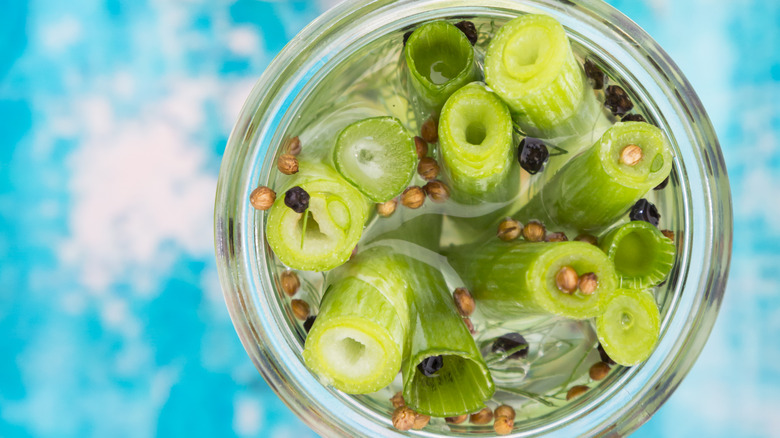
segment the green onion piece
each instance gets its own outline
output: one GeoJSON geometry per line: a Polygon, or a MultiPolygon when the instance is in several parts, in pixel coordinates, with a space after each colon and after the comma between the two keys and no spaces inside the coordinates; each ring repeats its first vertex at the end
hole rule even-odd
{"type": "Polygon", "coordinates": [[[385,202],[400,194],[409,184],[414,175],[417,163],[417,157],[414,141],[399,120],[393,117],[374,117],[352,123],[339,133],[333,153],[333,160],[337,171],[348,181],[373,202],[385,202]]]}
{"type": "Polygon", "coordinates": [[[666,278],[673,266],[675,255],[675,247],[673,242],[662,234],[657,228],[648,222],[640,221],[632,221],[610,231],[600,242],[601,247],[613,262],[622,287],[638,289],[645,289],[656,285],[666,278]]]}
{"type": "Polygon", "coordinates": [[[411,353],[404,367],[404,384],[403,393],[406,403],[418,413],[438,417],[454,416],[479,411],[496,390],[486,364],[475,342],[455,308],[451,293],[442,275],[436,268],[421,262],[409,259],[409,275],[412,285],[411,291],[413,306],[411,353]],[[440,355],[443,360],[443,367],[431,376],[427,376],[418,369],[418,365],[426,358],[440,355]]]}
{"type": "Polygon", "coordinates": [[[622,216],[643,196],[667,177],[671,170],[673,157],[671,147],[660,129],[652,125],[641,122],[616,123],[587,151],[571,160],[559,170],[517,215],[521,222],[533,219],[541,220],[549,229],[553,224],[570,226],[580,231],[597,230],[609,225],[622,216]],[[642,159],[629,165],[620,158],[623,150],[632,145],[638,146],[642,152],[642,159]]]}
{"type": "Polygon", "coordinates": [[[489,45],[485,61],[486,83],[505,101],[516,116],[516,120],[526,133],[536,136],[551,137],[566,134],[566,129],[578,131],[577,115],[587,90],[583,71],[574,56],[568,38],[561,24],[550,16],[529,14],[515,18],[501,27],[489,45]]]}
{"type": "Polygon", "coordinates": [[[399,209],[391,218],[384,218],[378,223],[372,224],[372,232],[377,232],[376,237],[365,236],[363,241],[366,243],[388,240],[401,240],[413,243],[431,251],[438,251],[440,247],[440,240],[442,233],[443,216],[440,214],[424,214],[420,215],[413,210],[407,209],[399,209]],[[382,226],[387,223],[386,227],[382,226]]]}
{"type": "Polygon", "coordinates": [[[374,392],[390,384],[401,368],[406,335],[406,329],[396,307],[375,287],[359,278],[348,277],[331,285],[323,298],[319,313],[307,337],[303,357],[308,368],[322,379],[324,383],[350,394],[360,394],[374,392]]]}
{"type": "Polygon", "coordinates": [[[513,125],[510,113],[505,104],[481,83],[471,83],[452,94],[445,104],[442,112],[438,130],[442,160],[453,198],[463,203],[474,203],[488,201],[502,201],[513,198],[519,188],[519,173],[517,163],[513,156],[513,125]]]}
{"type": "Polygon", "coordinates": [[[424,24],[414,31],[407,41],[405,48],[405,58],[412,87],[415,92],[415,97],[426,110],[437,114],[451,94],[466,84],[475,80],[478,72],[474,58],[474,50],[467,37],[459,29],[449,22],[437,21],[424,24]]]}
{"type": "Polygon", "coordinates": [[[353,277],[358,278],[374,286],[394,305],[407,333],[404,351],[404,358],[408,357],[411,338],[410,326],[411,309],[409,256],[414,256],[436,266],[439,260],[445,260],[438,253],[442,224],[442,216],[437,214],[427,214],[416,216],[414,210],[402,209],[389,218],[384,218],[370,227],[375,231],[379,224],[391,223],[391,231],[387,231],[376,237],[364,235],[360,245],[360,252],[347,263],[328,273],[327,282],[336,281],[340,278],[353,277]]]}
{"type": "Polygon", "coordinates": [[[299,165],[299,170],[281,190],[267,217],[266,237],[270,246],[278,258],[286,265],[293,269],[315,271],[325,271],[338,266],[348,260],[361,235],[369,213],[369,204],[362,194],[344,180],[328,166],[301,161],[299,165]],[[283,193],[288,189],[295,186],[301,186],[310,196],[308,212],[309,216],[304,229],[304,214],[297,213],[285,205],[283,193]]]}
{"type": "Polygon", "coordinates": [[[350,278],[358,279],[374,287],[382,296],[388,302],[393,306],[405,333],[408,333],[410,317],[410,308],[408,292],[409,287],[408,272],[408,265],[405,258],[394,253],[390,247],[384,246],[376,246],[360,253],[352,258],[349,262],[329,272],[327,278],[327,284],[336,284],[350,278]]]}
{"type": "Polygon", "coordinates": [[[604,313],[596,319],[596,329],[599,340],[607,355],[618,364],[626,366],[633,366],[647,359],[653,351],[660,332],[660,314],[655,300],[652,294],[648,291],[629,289],[618,289],[604,297],[604,313]]]}
{"type": "Polygon", "coordinates": [[[466,283],[478,303],[478,307],[487,317],[505,321],[529,314],[552,314],[574,319],[586,319],[599,315],[602,311],[599,297],[617,288],[617,280],[613,264],[602,250],[588,243],[573,241],[551,243],[541,242],[536,243],[518,242],[504,243],[496,239],[479,247],[469,245],[451,250],[448,254],[449,261],[466,283]],[[577,274],[594,273],[598,280],[598,286],[592,294],[586,295],[578,290],[571,294],[562,292],[557,286],[556,276],[565,265],[573,268],[577,274]]]}

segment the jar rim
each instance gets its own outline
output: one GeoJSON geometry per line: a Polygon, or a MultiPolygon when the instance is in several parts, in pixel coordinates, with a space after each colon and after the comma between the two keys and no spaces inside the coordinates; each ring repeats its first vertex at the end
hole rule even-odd
{"type": "MultiPolygon", "coordinates": [[[[246,351],[273,390],[306,424],[323,436],[391,436],[402,433],[387,428],[388,419],[360,408],[358,402],[320,384],[300,360],[300,343],[293,349],[290,333],[282,333],[282,314],[269,307],[267,299],[275,289],[266,267],[259,265],[254,255],[269,250],[260,231],[248,201],[250,191],[267,176],[258,166],[273,156],[285,112],[317,70],[333,60],[356,38],[354,28],[376,25],[401,27],[403,22],[418,22],[442,10],[466,13],[480,8],[517,14],[532,11],[552,15],[563,24],[571,38],[598,42],[627,71],[639,94],[656,103],[655,111],[660,123],[680,136],[674,165],[681,182],[684,230],[680,263],[686,267],[676,280],[675,302],[664,323],[668,333],[646,364],[628,370],[593,400],[577,404],[554,422],[514,436],[593,434],[609,430],[624,436],[644,423],[674,391],[694,363],[710,333],[723,296],[730,260],[732,236],[731,200],[724,160],[713,127],[697,95],[671,58],[637,25],[607,3],[562,0],[364,0],[342,3],[317,18],[288,43],[260,77],[246,101],[228,141],[218,180],[215,210],[215,246],[220,279],[230,315],[246,351]],[[316,56],[307,56],[312,47],[317,47],[316,56]]],[[[415,431],[418,436],[437,436],[428,432],[415,431]]]]}

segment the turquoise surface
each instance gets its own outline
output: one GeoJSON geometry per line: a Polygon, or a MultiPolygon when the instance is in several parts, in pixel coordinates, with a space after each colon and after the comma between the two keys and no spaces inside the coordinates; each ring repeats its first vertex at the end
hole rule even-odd
{"type": "MultiPolygon", "coordinates": [[[[314,435],[287,410],[255,371],[233,330],[220,292],[213,255],[212,208],[219,163],[231,126],[254,81],[286,42],[329,5],[323,1],[1,0],[0,11],[0,437],[305,437],[314,435]]],[[[780,437],[780,88],[780,2],[765,0],[615,0],[611,3],[640,24],[670,53],[699,93],[720,137],[733,189],[735,220],[733,268],[721,313],[708,344],[690,374],[660,412],[635,434],[640,437],[780,437]]]]}

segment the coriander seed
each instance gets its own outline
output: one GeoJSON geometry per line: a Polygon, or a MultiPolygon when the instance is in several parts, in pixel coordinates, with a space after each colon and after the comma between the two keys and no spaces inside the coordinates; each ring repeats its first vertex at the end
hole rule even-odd
{"type": "Polygon", "coordinates": [[[287,149],[287,153],[295,156],[300,154],[302,150],[301,142],[298,136],[296,136],[291,138],[288,142],[287,149]]]}
{"type": "Polygon", "coordinates": [[[453,294],[454,300],[457,308],[460,314],[465,317],[469,316],[474,312],[475,308],[475,302],[469,291],[465,288],[460,287],[455,290],[453,294]]]}
{"type": "Polygon", "coordinates": [[[519,221],[510,218],[506,218],[499,223],[497,235],[501,240],[508,242],[517,239],[520,235],[523,229],[523,228],[519,221]]]}
{"type": "Polygon", "coordinates": [[[510,420],[514,420],[516,416],[515,409],[508,405],[501,405],[493,412],[496,418],[503,416],[509,418],[510,420]]]}
{"type": "Polygon", "coordinates": [[[281,155],[278,160],[277,164],[278,170],[282,173],[286,175],[291,175],[297,173],[299,169],[299,164],[297,158],[291,154],[287,153],[281,155]]]}
{"type": "Polygon", "coordinates": [[[597,381],[603,380],[607,376],[610,371],[610,366],[606,363],[600,361],[591,366],[589,370],[589,375],[592,380],[597,381]]]}
{"type": "Polygon", "coordinates": [[[390,400],[394,408],[405,406],[406,404],[402,394],[402,391],[398,391],[390,400]]]}
{"type": "Polygon", "coordinates": [[[568,239],[565,233],[561,232],[552,232],[554,233],[549,233],[546,235],[544,240],[547,242],[563,242],[568,241],[568,239]]]}
{"type": "Polygon", "coordinates": [[[566,400],[569,401],[572,399],[580,396],[589,390],[588,386],[582,385],[577,385],[572,387],[568,390],[568,391],[566,395],[566,400]]]}
{"type": "Polygon", "coordinates": [[[411,186],[404,191],[401,196],[401,204],[408,208],[416,209],[422,206],[424,202],[425,198],[425,193],[421,187],[417,186],[411,186]]]}
{"type": "Polygon", "coordinates": [[[579,279],[577,274],[575,270],[569,266],[565,266],[560,269],[556,275],[556,284],[559,290],[564,293],[570,294],[575,292],[578,286],[579,279]]]}
{"type": "Polygon", "coordinates": [[[588,272],[579,277],[578,286],[580,290],[583,295],[590,295],[594,293],[597,289],[599,284],[597,275],[592,272],[588,272]]]}
{"type": "Polygon", "coordinates": [[[427,156],[428,152],[428,144],[423,138],[419,136],[415,136],[414,139],[415,146],[418,158],[421,159],[426,156],[427,156]]]}
{"type": "Polygon", "coordinates": [[[418,430],[422,429],[426,426],[427,426],[431,418],[430,416],[418,413],[415,418],[412,428],[413,429],[418,430]]]}
{"type": "Polygon", "coordinates": [[[543,241],[546,233],[545,227],[538,221],[533,220],[526,224],[522,231],[525,240],[532,242],[539,242],[543,241]]]}
{"type": "Polygon", "coordinates": [[[292,299],[290,305],[291,303],[291,308],[294,315],[297,319],[301,320],[305,320],[308,318],[310,310],[308,303],[306,301],[298,299],[292,299]]]}
{"type": "Polygon", "coordinates": [[[445,417],[445,422],[451,424],[460,424],[464,422],[468,419],[468,415],[466,414],[465,414],[453,417],[445,417]]]}
{"type": "Polygon", "coordinates": [[[270,209],[274,202],[276,198],[275,192],[271,189],[265,186],[260,186],[253,190],[250,196],[250,203],[255,209],[264,211],[270,209]]]}
{"type": "Polygon", "coordinates": [[[506,416],[498,416],[495,420],[493,426],[495,432],[499,435],[507,435],[511,433],[513,429],[514,423],[514,419],[510,418],[506,416]]]}
{"type": "Polygon", "coordinates": [[[434,143],[438,142],[437,121],[431,117],[424,122],[421,128],[421,135],[422,139],[429,143],[434,143]]]}
{"type": "Polygon", "coordinates": [[[474,414],[470,415],[469,420],[472,424],[482,425],[483,424],[488,424],[493,418],[493,411],[488,407],[486,407],[474,414]]]}
{"type": "Polygon", "coordinates": [[[281,278],[281,283],[283,291],[289,296],[294,296],[298,290],[300,286],[300,281],[296,272],[290,270],[282,271],[281,278]]]}
{"type": "Polygon", "coordinates": [[[634,144],[629,144],[622,149],[620,155],[620,162],[625,165],[633,167],[634,166],[641,161],[644,155],[642,148],[634,144]]]}
{"type": "Polygon", "coordinates": [[[476,331],[474,326],[470,318],[466,317],[467,318],[463,318],[464,323],[466,326],[468,330],[472,335],[476,334],[476,331]]]}
{"type": "Polygon", "coordinates": [[[410,430],[413,426],[417,415],[415,411],[406,406],[400,406],[393,411],[392,420],[393,426],[397,429],[402,431],[406,431],[410,430]]]}
{"type": "Polygon", "coordinates": [[[397,206],[397,202],[394,198],[386,202],[376,204],[376,209],[378,214],[383,217],[388,217],[392,215],[396,210],[397,206]]]}
{"type": "Polygon", "coordinates": [[[590,234],[581,234],[574,238],[575,241],[579,241],[589,243],[593,245],[598,246],[598,241],[596,237],[590,234]]]}
{"type": "Polygon", "coordinates": [[[427,157],[423,157],[418,164],[417,171],[420,176],[427,181],[431,181],[435,179],[439,174],[440,170],[438,163],[433,158],[427,157]]]}
{"type": "Polygon", "coordinates": [[[445,202],[450,196],[450,191],[448,186],[444,183],[438,180],[427,182],[423,189],[428,196],[433,202],[440,203],[445,202]]]}

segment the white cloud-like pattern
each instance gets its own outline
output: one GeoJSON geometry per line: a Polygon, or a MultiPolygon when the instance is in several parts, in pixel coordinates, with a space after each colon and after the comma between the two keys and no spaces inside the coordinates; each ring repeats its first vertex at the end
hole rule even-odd
{"type": "Polygon", "coordinates": [[[99,97],[84,99],[76,105],[75,111],[88,123],[83,128],[82,143],[67,163],[73,175],[70,186],[73,199],[69,219],[72,234],[62,246],[60,254],[67,263],[76,265],[81,273],[82,284],[94,290],[101,290],[128,274],[128,267],[139,268],[131,274],[158,275],[167,270],[174,259],[171,250],[180,250],[194,257],[201,258],[210,254],[213,248],[211,215],[217,178],[207,167],[207,149],[197,135],[200,127],[206,122],[203,107],[206,99],[213,98],[216,87],[212,81],[182,80],[168,95],[145,106],[137,117],[121,118],[113,114],[109,102],[99,97]]]}
{"type": "MultiPolygon", "coordinates": [[[[67,126],[75,122],[71,118],[85,122],[80,127],[79,146],[66,162],[72,176],[69,187],[72,198],[68,221],[72,234],[60,245],[59,254],[62,261],[78,270],[82,284],[98,293],[119,281],[129,281],[141,291],[149,291],[156,286],[155,278],[162,276],[181,253],[196,259],[210,259],[213,255],[212,219],[217,175],[213,156],[209,156],[210,133],[202,128],[210,124],[226,125],[223,120],[209,120],[204,109],[212,103],[224,114],[224,120],[234,120],[242,101],[234,96],[247,96],[250,82],[241,80],[238,84],[223,84],[211,79],[172,79],[171,89],[158,100],[145,104],[136,115],[128,116],[116,115],[108,97],[93,96],[77,99],[71,113],[56,116],[67,120],[55,120],[54,124],[67,126]]],[[[126,82],[125,75],[119,75],[117,81],[126,82]]]]}

